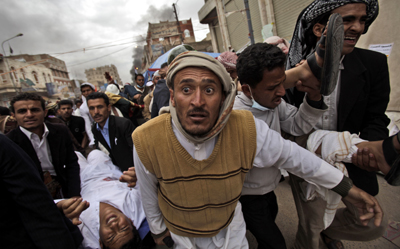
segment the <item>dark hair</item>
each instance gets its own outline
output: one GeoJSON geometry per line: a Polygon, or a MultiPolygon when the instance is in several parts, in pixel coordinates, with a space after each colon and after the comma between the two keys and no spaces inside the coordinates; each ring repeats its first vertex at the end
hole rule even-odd
{"type": "Polygon", "coordinates": [[[270,71],[278,67],[284,67],[285,63],[286,57],[282,50],[275,45],[264,43],[257,43],[248,47],[242,52],[238,58],[236,66],[238,76],[241,84],[247,84],[254,88],[258,83],[262,81],[264,71],[266,70],[270,71]]]}
{"type": "Polygon", "coordinates": [[[27,100],[40,101],[41,103],[42,109],[45,110],[45,101],[42,97],[35,93],[31,93],[25,92],[27,93],[22,93],[13,97],[10,102],[11,107],[10,105],[11,112],[15,112],[13,104],[18,101],[27,100]]]}
{"type": "MultiPolygon", "coordinates": [[[[119,248],[120,249],[138,249],[142,248],[142,242],[139,234],[137,229],[133,226],[133,235],[134,237],[126,243],[119,248]]],[[[109,247],[105,246],[103,242],[99,242],[103,244],[103,249],[109,249],[109,247]]]]}
{"type": "Polygon", "coordinates": [[[4,107],[0,106],[0,115],[10,115],[10,110],[6,107],[4,107]]]}
{"type": "Polygon", "coordinates": [[[88,104],[88,101],[92,99],[92,100],[95,99],[103,98],[105,102],[105,103],[108,107],[109,103],[109,99],[108,97],[105,93],[99,92],[94,92],[90,94],[89,94],[86,99],[86,100],[88,104]]]}
{"type": "Polygon", "coordinates": [[[72,101],[68,99],[65,99],[58,102],[58,108],[59,110],[61,106],[64,105],[71,105],[69,106],[73,107],[73,103],[72,101]]]}
{"type": "Polygon", "coordinates": [[[168,63],[166,62],[161,65],[161,69],[168,66],[168,63]]]}
{"type": "Polygon", "coordinates": [[[82,104],[84,102],[80,99],[76,99],[74,100],[75,104],[79,104],[78,103],[82,104]]]}
{"type": "Polygon", "coordinates": [[[311,21],[309,28],[305,30],[304,35],[305,38],[306,52],[307,55],[311,53],[311,51],[315,48],[317,41],[318,37],[315,36],[313,32],[314,32],[313,29],[314,25],[318,23],[324,25],[326,25],[328,21],[331,14],[331,12],[329,12],[324,14],[323,14],[311,21]]]}
{"type": "Polygon", "coordinates": [[[135,74],[135,82],[138,76],[142,76],[144,78],[143,74],[135,74]]]}

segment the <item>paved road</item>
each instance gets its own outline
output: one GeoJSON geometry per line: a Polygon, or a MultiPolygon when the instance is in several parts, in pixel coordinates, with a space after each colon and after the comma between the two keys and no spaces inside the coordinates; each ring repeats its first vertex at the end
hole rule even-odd
{"type": "MultiPolygon", "coordinates": [[[[281,230],[285,238],[288,249],[293,245],[297,228],[297,224],[298,220],[294,202],[288,181],[288,180],[280,183],[275,191],[278,199],[279,211],[277,219],[277,224],[281,230]]],[[[400,187],[394,187],[387,184],[381,175],[377,177],[380,185],[380,194],[378,195],[378,199],[385,211],[385,216],[390,220],[400,222],[400,187]]],[[[346,249],[354,249],[358,248],[367,249],[399,249],[399,247],[382,237],[376,240],[368,242],[364,242],[342,241],[346,249]]],[[[251,249],[257,248],[254,238],[251,234],[248,236],[251,249]]]]}

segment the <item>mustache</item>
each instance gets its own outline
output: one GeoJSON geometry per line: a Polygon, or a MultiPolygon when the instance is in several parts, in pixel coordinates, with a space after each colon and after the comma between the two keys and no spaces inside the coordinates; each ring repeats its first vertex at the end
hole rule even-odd
{"type": "Polygon", "coordinates": [[[97,114],[92,118],[102,117],[102,115],[98,114],[97,114]]]}
{"type": "Polygon", "coordinates": [[[189,115],[196,114],[200,114],[209,115],[209,112],[200,107],[196,107],[194,108],[190,110],[189,110],[187,114],[189,115]]]}

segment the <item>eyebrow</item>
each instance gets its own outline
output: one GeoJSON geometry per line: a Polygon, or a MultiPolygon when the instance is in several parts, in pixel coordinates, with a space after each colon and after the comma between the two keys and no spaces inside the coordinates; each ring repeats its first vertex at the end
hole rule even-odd
{"type": "MultiPolygon", "coordinates": [[[[217,82],[215,80],[206,78],[207,79],[201,79],[203,80],[200,82],[205,83],[217,84],[217,82]]],[[[179,84],[190,83],[196,82],[192,79],[184,79],[180,81],[179,84]]]]}

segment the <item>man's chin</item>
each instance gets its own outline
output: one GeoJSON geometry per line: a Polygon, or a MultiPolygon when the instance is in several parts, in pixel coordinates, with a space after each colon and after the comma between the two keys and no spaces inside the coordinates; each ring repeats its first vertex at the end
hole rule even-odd
{"type": "Polygon", "coordinates": [[[182,127],[185,131],[188,134],[192,136],[201,137],[205,136],[211,129],[204,129],[197,127],[188,129],[182,126],[182,127]]]}

